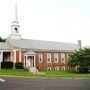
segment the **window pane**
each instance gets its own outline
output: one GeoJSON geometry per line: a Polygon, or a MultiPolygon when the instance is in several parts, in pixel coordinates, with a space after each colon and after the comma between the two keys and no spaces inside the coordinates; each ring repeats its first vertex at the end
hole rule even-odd
{"type": "Polygon", "coordinates": [[[61,55],[61,62],[65,62],[65,54],[63,52],[61,55]]]}
{"type": "Polygon", "coordinates": [[[42,54],[39,54],[39,62],[42,62],[42,58],[43,60],[42,54]]]}
{"type": "Polygon", "coordinates": [[[57,63],[58,63],[58,53],[55,53],[54,56],[54,62],[57,63]]]}
{"type": "Polygon", "coordinates": [[[50,63],[51,61],[51,53],[47,53],[47,62],[50,63]]]}

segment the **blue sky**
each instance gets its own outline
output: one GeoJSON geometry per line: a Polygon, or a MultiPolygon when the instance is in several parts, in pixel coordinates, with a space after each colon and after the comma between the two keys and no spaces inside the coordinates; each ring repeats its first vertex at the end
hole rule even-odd
{"type": "MultiPolygon", "coordinates": [[[[77,43],[77,40],[82,40],[82,42],[83,46],[88,45],[90,45],[90,39],[89,41],[90,35],[90,0],[17,0],[18,5],[18,16],[20,24],[20,32],[22,36],[22,38],[36,39],[41,40],[55,41],[64,42],[70,42],[77,43]]],[[[12,21],[14,20],[14,8],[15,2],[16,0],[0,0],[0,25],[1,23],[0,28],[1,28],[0,32],[0,36],[4,37],[5,39],[10,34],[11,30],[10,26],[12,21]]]]}

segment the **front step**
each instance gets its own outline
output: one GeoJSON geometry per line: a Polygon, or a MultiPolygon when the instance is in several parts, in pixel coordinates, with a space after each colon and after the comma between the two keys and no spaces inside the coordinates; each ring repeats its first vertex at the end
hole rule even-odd
{"type": "Polygon", "coordinates": [[[29,69],[29,73],[30,72],[34,74],[37,74],[38,73],[38,69],[35,67],[30,67],[29,69]]]}
{"type": "Polygon", "coordinates": [[[42,72],[39,72],[37,68],[35,67],[29,67],[29,72],[34,73],[32,74],[44,75],[46,73],[42,72]]]}

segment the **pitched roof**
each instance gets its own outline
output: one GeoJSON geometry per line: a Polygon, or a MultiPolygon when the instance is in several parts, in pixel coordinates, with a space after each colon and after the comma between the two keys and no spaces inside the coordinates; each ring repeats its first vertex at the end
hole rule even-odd
{"type": "Polygon", "coordinates": [[[48,41],[38,40],[27,39],[15,40],[9,39],[9,43],[13,46],[19,48],[26,49],[30,49],[43,50],[54,50],[58,51],[56,50],[61,51],[73,51],[77,49],[78,49],[78,45],[73,43],[57,42],[48,41]]]}
{"type": "Polygon", "coordinates": [[[11,49],[7,43],[5,42],[0,42],[0,50],[3,50],[1,49],[6,50],[10,50],[11,49]]]}

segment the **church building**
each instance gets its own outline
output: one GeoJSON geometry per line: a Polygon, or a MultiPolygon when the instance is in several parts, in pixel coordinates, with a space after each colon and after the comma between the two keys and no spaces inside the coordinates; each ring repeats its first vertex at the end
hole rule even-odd
{"type": "Polygon", "coordinates": [[[75,50],[79,49],[80,45],[80,42],[78,45],[78,43],[76,44],[72,43],[58,42],[46,41],[40,40],[24,39],[22,38],[20,33],[19,32],[20,25],[18,21],[17,10],[17,6],[15,12],[16,12],[15,19],[12,23],[11,26],[11,33],[7,39],[6,38],[6,42],[0,42],[0,63],[2,62],[6,62],[10,61],[14,63],[18,62],[22,62],[24,67],[26,68],[27,67],[33,67],[38,69],[39,70],[65,70],[67,69],[68,55],[75,51],[75,50]]]}

